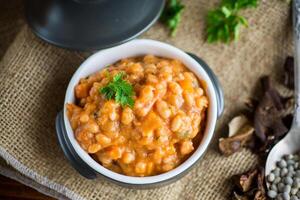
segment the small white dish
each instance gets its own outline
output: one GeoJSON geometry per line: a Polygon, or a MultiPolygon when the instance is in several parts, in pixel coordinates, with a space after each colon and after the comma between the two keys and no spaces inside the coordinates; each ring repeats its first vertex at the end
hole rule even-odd
{"type": "Polygon", "coordinates": [[[61,125],[65,127],[64,137],[69,140],[69,143],[72,147],[79,158],[84,162],[85,166],[89,166],[93,171],[105,177],[114,182],[127,186],[142,186],[142,187],[169,182],[176,179],[184,174],[198,161],[207,149],[213,137],[220,106],[218,101],[223,100],[221,89],[216,89],[215,77],[212,77],[213,74],[211,70],[206,71],[204,67],[199,64],[196,60],[186,53],[175,47],[158,41],[142,39],[137,39],[116,47],[100,51],[91,56],[85,61],[81,65],[74,74],[68,86],[64,103],[63,115],[61,125]],[[144,177],[133,177],[120,174],[107,169],[97,162],[86,152],[79,145],[75,138],[66,113],[66,104],[75,101],[74,88],[81,78],[86,77],[123,58],[139,56],[150,54],[162,57],[178,59],[186,65],[198,78],[206,83],[204,88],[209,100],[209,105],[206,126],[203,138],[200,144],[191,156],[183,163],[174,169],[165,173],[159,175],[144,177]]]}

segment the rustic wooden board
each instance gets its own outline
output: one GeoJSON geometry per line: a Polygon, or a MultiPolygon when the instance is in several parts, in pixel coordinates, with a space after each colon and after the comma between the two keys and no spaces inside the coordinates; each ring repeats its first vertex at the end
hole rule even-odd
{"type": "Polygon", "coordinates": [[[54,200],[53,198],[46,196],[33,189],[13,180],[0,175],[0,199],[3,200],[54,200]]]}

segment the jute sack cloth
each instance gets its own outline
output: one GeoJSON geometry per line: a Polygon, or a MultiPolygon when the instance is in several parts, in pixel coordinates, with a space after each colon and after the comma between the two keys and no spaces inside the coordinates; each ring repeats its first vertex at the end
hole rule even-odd
{"type": "MultiPolygon", "coordinates": [[[[24,25],[23,10],[23,2],[19,0],[14,1],[9,1],[1,2],[0,15],[0,60],[13,40],[20,30],[24,25]]],[[[39,191],[55,198],[64,199],[69,199],[61,194],[49,188],[38,183],[26,176],[17,171],[11,166],[8,165],[6,161],[0,158],[0,174],[10,178],[18,181],[25,185],[27,185],[39,191]]]]}
{"type": "MultiPolygon", "coordinates": [[[[184,1],[186,8],[176,37],[171,38],[163,26],[158,23],[141,37],[160,40],[174,45],[186,51],[194,53],[201,57],[210,65],[221,81],[225,94],[226,105],[223,116],[219,120],[214,139],[207,153],[190,173],[180,180],[168,186],[149,190],[140,190],[123,188],[102,180],[88,180],[82,177],[70,166],[59,147],[55,133],[54,123],[56,114],[62,109],[66,87],[72,75],[77,68],[90,53],[80,53],[59,48],[46,43],[35,36],[25,24],[21,26],[11,41],[2,52],[0,67],[0,156],[19,173],[33,182],[72,199],[108,199],[167,199],[228,199],[231,191],[230,177],[234,174],[242,172],[256,165],[257,161],[256,157],[248,151],[242,151],[228,158],[221,156],[217,150],[217,140],[225,131],[226,123],[243,108],[243,101],[251,96],[260,76],[270,74],[274,80],[280,80],[284,58],[292,53],[291,26],[289,15],[289,7],[285,2],[278,0],[261,1],[260,6],[254,10],[248,10],[244,13],[249,20],[250,27],[242,31],[242,36],[238,43],[209,45],[205,42],[204,19],[208,10],[215,6],[218,1],[192,0],[184,1]]],[[[16,23],[8,21],[12,28],[16,23]]]]}

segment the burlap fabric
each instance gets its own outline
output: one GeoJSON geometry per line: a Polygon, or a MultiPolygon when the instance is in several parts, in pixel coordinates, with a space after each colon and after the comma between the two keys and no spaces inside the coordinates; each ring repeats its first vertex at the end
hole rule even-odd
{"type": "MultiPolygon", "coordinates": [[[[0,59],[0,156],[16,171],[10,170],[21,181],[20,177],[24,177],[29,185],[58,198],[67,197],[73,199],[121,199],[168,199],[172,200],[181,199],[228,199],[231,188],[229,179],[232,175],[248,169],[256,164],[256,157],[246,150],[227,158],[221,156],[217,150],[217,138],[224,132],[224,128],[229,119],[242,109],[244,100],[251,96],[260,75],[270,74],[274,79],[279,80],[282,73],[281,67],[286,56],[292,52],[291,27],[289,16],[289,7],[284,1],[278,0],[262,1],[258,9],[245,11],[245,15],[249,18],[250,28],[243,30],[241,38],[238,43],[233,43],[229,45],[218,44],[214,45],[207,44],[204,39],[204,17],[208,10],[213,7],[218,0],[209,1],[203,0],[185,0],[186,8],[176,37],[170,38],[163,26],[157,24],[141,37],[155,39],[170,43],[186,51],[192,52],[203,58],[211,67],[218,76],[224,88],[226,104],[224,113],[218,124],[216,133],[213,141],[205,156],[189,174],[180,180],[168,186],[149,190],[126,189],[102,180],[87,180],[80,176],[68,163],[59,147],[55,133],[54,123],[57,112],[62,109],[66,87],[73,73],[88,54],[66,50],[48,44],[37,38],[26,25],[21,13],[22,9],[21,1],[2,1],[0,9],[0,59]]],[[[0,162],[1,169],[0,173],[9,174],[6,163],[0,162]]]]}

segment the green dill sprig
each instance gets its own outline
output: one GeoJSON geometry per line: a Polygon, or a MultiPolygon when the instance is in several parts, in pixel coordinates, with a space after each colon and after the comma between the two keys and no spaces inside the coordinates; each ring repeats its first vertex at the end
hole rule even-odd
{"type": "Polygon", "coordinates": [[[123,79],[123,78],[125,75],[125,73],[123,72],[119,72],[121,73],[116,74],[107,85],[99,89],[99,92],[104,95],[105,98],[109,100],[113,99],[118,103],[120,103],[122,107],[129,106],[129,107],[133,107],[134,103],[133,94],[134,96],[134,91],[132,85],[128,82],[123,79]]]}

